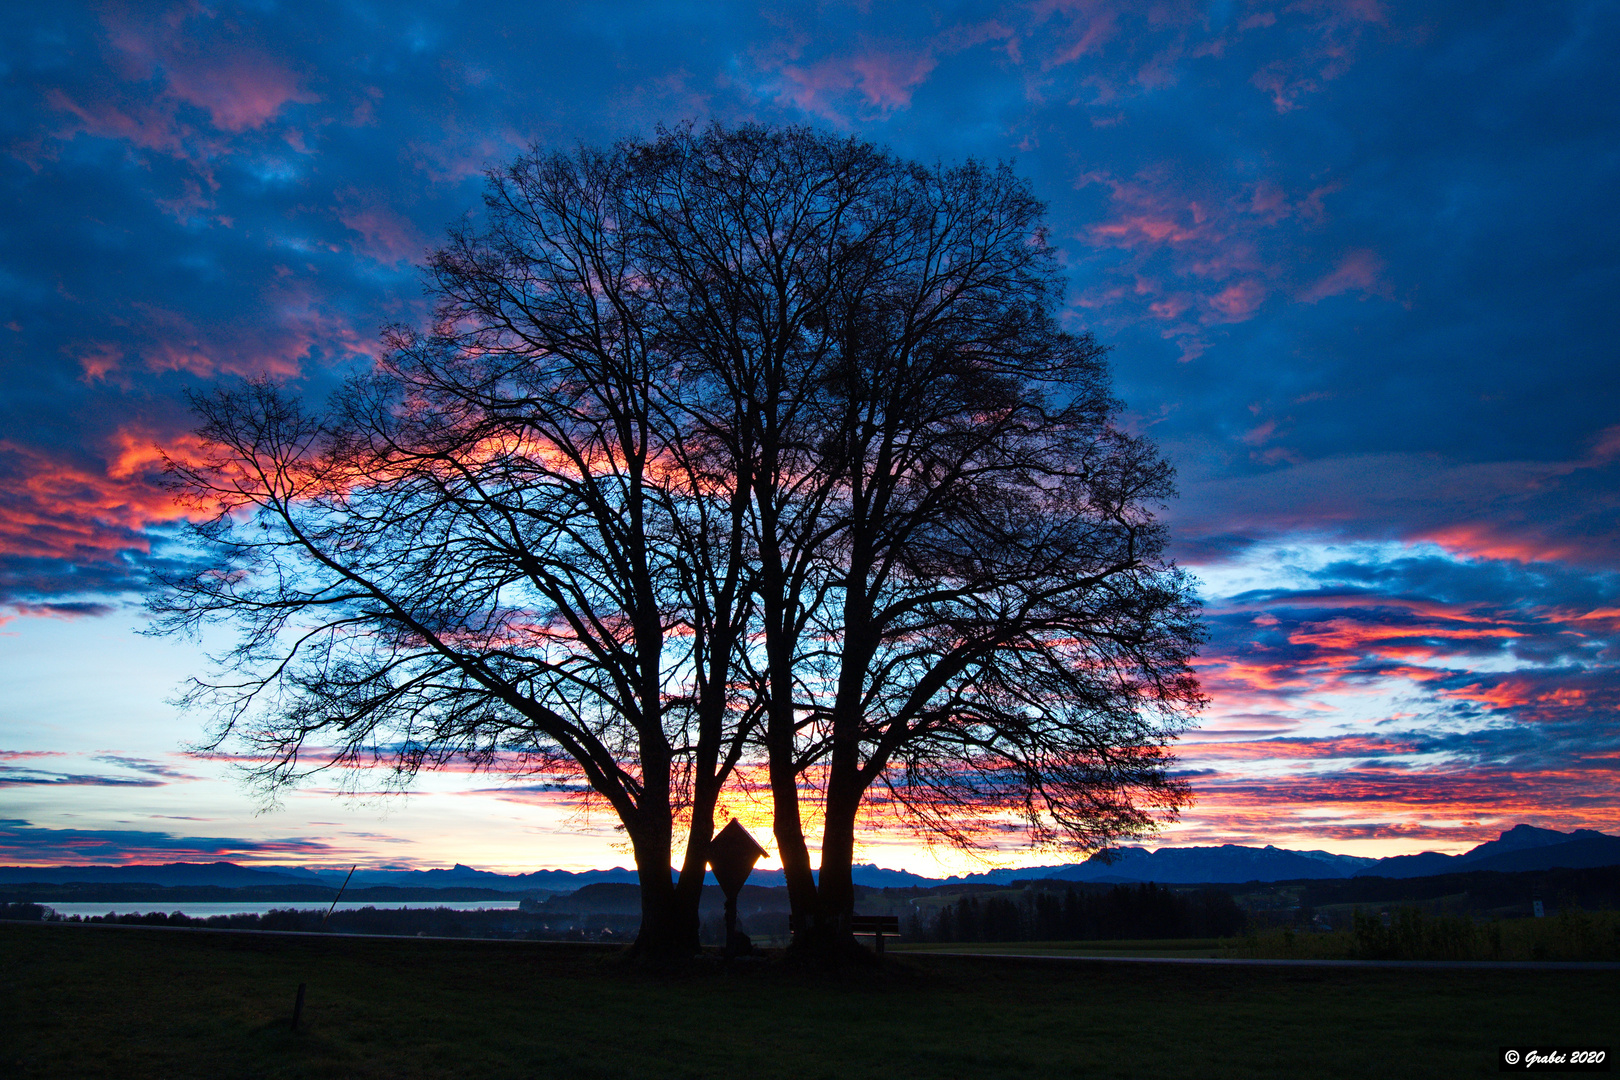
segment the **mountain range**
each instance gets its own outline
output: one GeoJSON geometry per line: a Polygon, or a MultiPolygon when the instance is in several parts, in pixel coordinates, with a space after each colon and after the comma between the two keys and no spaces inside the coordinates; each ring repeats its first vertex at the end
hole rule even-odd
{"type": "MultiPolygon", "coordinates": [[[[1037,879],[1089,882],[1231,883],[1363,877],[1415,878],[1467,871],[1523,871],[1620,865],[1620,838],[1587,829],[1567,833],[1520,824],[1458,856],[1434,852],[1377,859],[1311,851],[1229,845],[1148,850],[1140,847],[1115,848],[1079,863],[994,870],[940,879],[861,863],[854,868],[855,883],[870,887],[927,887],[956,883],[995,883],[1037,879]]],[[[0,867],[0,884],[82,882],[236,887],[286,885],[341,885],[347,871],[283,866],[248,867],[220,862],[122,866],[0,867]]],[[[619,868],[583,871],[544,870],[509,876],[458,864],[446,870],[355,870],[350,887],[389,885],[416,888],[479,888],[526,893],[567,893],[591,884],[636,882],[636,871],[619,868]]],[[[748,884],[766,887],[783,885],[782,871],[756,871],[748,884]]]]}

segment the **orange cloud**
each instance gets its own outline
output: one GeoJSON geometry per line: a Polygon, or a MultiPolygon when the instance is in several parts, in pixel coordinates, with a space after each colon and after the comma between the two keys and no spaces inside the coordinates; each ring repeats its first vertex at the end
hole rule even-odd
{"type": "MultiPolygon", "coordinates": [[[[149,526],[182,519],[187,513],[154,483],[161,468],[161,453],[150,443],[155,436],[141,428],[123,427],[114,433],[100,469],[57,458],[44,451],[10,441],[0,441],[0,466],[10,475],[6,485],[6,512],[0,516],[0,554],[81,561],[102,561],[124,550],[150,551],[150,541],[142,532],[149,526]]],[[[173,435],[164,440],[170,453],[183,457],[195,451],[195,438],[173,435]]]]}
{"type": "Polygon", "coordinates": [[[1516,532],[1510,533],[1502,527],[1480,523],[1442,526],[1424,531],[1418,538],[1435,543],[1453,554],[1473,558],[1506,560],[1523,563],[1565,560],[1581,556],[1583,552],[1578,544],[1516,532]]]}

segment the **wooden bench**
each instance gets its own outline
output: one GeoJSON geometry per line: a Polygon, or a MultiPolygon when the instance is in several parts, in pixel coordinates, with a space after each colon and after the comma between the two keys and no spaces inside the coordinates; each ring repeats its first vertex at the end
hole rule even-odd
{"type": "Polygon", "coordinates": [[[884,952],[884,935],[899,936],[899,917],[894,915],[854,915],[851,919],[850,928],[854,935],[874,935],[876,952],[881,956],[884,952]]]}

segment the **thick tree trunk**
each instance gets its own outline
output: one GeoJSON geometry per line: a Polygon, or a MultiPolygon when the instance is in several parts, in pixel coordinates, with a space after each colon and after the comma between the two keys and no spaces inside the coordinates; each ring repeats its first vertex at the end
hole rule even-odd
{"type": "Polygon", "coordinates": [[[822,851],[822,862],[818,885],[818,899],[821,917],[833,933],[848,934],[850,917],[854,914],[854,897],[852,876],[855,826],[861,795],[859,790],[848,790],[853,786],[845,778],[838,778],[842,783],[835,785],[830,782],[826,804],[822,851]]]}
{"type": "Polygon", "coordinates": [[[716,794],[711,785],[699,782],[693,805],[685,855],[673,896],[679,946],[690,956],[700,951],[700,907],[707,868],[709,844],[714,832],[714,811],[716,794]]]}
{"type": "Polygon", "coordinates": [[[671,959],[690,954],[690,950],[683,950],[682,921],[671,874],[669,833],[665,830],[660,837],[655,828],[652,835],[632,835],[632,842],[640,889],[641,922],[637,937],[632,947],[632,954],[645,959],[671,959]]]}
{"type": "Polygon", "coordinates": [[[791,911],[790,926],[796,936],[816,922],[818,907],[816,885],[803,829],[797,790],[798,774],[793,764],[791,751],[781,756],[787,759],[785,764],[779,763],[779,756],[773,748],[770,765],[770,775],[774,806],[773,831],[784,873],[791,911]]]}
{"type": "Polygon", "coordinates": [[[769,424],[761,439],[764,448],[756,480],[755,496],[760,515],[760,541],[761,605],[765,631],[769,704],[766,721],[769,778],[773,799],[773,831],[783,869],[791,909],[790,926],[796,937],[814,922],[817,908],[816,889],[803,828],[798,791],[799,773],[797,768],[793,666],[796,643],[793,624],[795,602],[788,588],[788,574],[783,562],[775,504],[776,430],[769,424]]]}
{"type": "MultiPolygon", "coordinates": [[[[828,945],[839,949],[853,943],[849,922],[854,913],[853,866],[855,825],[865,789],[861,774],[861,744],[864,677],[873,651],[869,636],[871,600],[865,587],[849,587],[845,593],[843,651],[840,662],[839,685],[832,716],[832,748],[829,756],[818,903],[828,945]]],[[[865,581],[870,573],[870,546],[858,532],[852,544],[850,582],[865,581]]]]}

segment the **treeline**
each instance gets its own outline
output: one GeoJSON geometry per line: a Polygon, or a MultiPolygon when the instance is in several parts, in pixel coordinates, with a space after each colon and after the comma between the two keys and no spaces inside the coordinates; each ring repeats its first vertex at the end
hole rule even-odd
{"type": "Polygon", "coordinates": [[[179,912],[115,913],[87,916],[63,916],[38,903],[0,903],[0,919],[14,920],[292,932],[316,932],[405,936],[501,938],[536,940],[623,941],[634,939],[638,916],[606,913],[544,917],[513,910],[398,909],[367,907],[333,912],[329,918],[323,910],[299,909],[274,909],[264,913],[192,916],[179,912]]]}
{"type": "Polygon", "coordinates": [[[1559,868],[1537,871],[1474,871],[1420,878],[1392,879],[1370,876],[1342,880],[1301,882],[1301,904],[1306,907],[1352,904],[1420,904],[1438,900],[1455,913],[1496,914],[1507,916],[1531,915],[1533,898],[1542,898],[1550,909],[1574,905],[1590,911],[1620,908],[1620,866],[1590,868],[1559,868]]]}
{"type": "Polygon", "coordinates": [[[1031,887],[1015,894],[963,895],[932,914],[915,912],[902,925],[904,940],[939,942],[983,942],[1197,938],[1227,937],[1243,933],[1248,917],[1228,893],[1215,889],[1181,892],[1151,884],[1119,885],[1105,892],[1068,887],[1063,890],[1031,887]]]}
{"type": "Polygon", "coordinates": [[[1588,912],[1571,904],[1551,917],[1478,920],[1463,916],[1430,913],[1412,905],[1384,912],[1354,911],[1346,928],[1324,933],[1298,933],[1287,927],[1249,934],[1229,945],[1235,955],[1244,957],[1294,959],[1493,961],[1620,961],[1620,911],[1588,912]]]}

